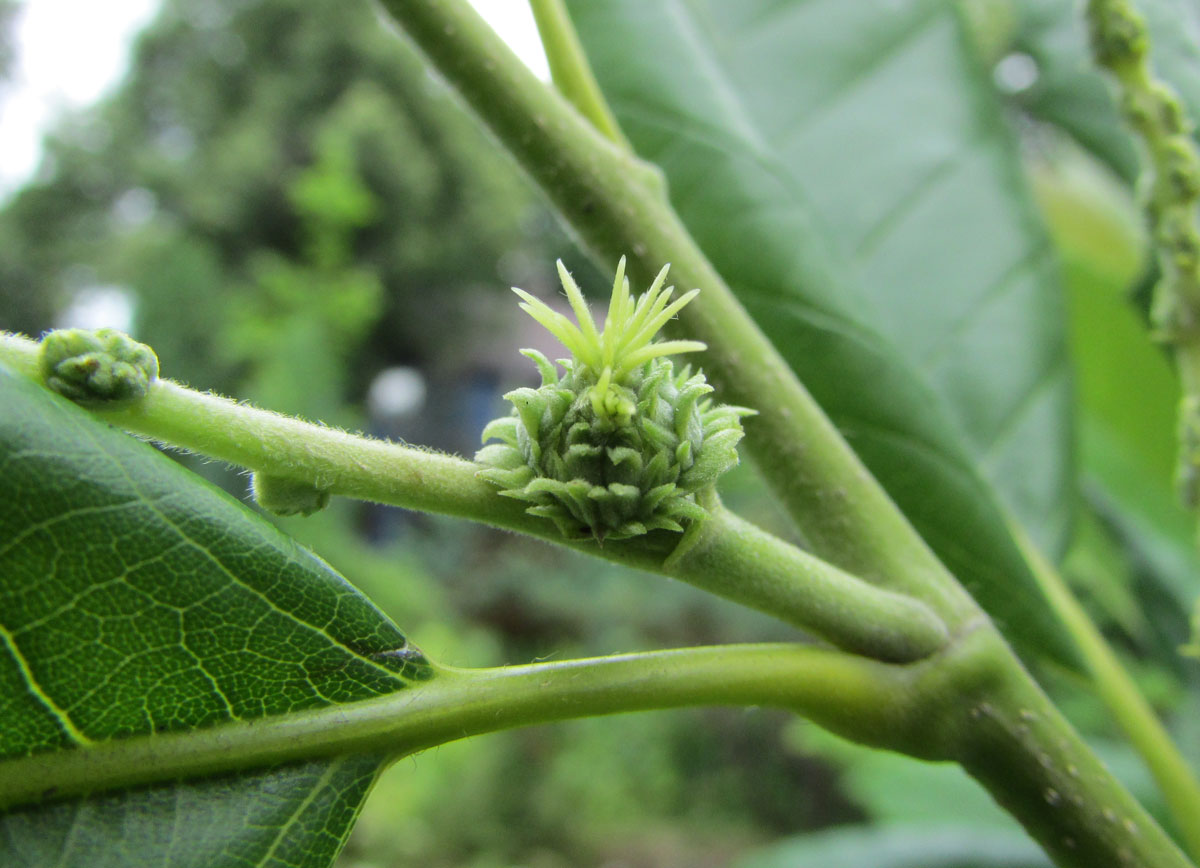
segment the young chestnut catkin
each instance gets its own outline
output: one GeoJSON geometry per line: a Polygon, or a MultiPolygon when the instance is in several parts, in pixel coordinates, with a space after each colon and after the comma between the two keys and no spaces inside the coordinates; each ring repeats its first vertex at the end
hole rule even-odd
{"type": "Polygon", "coordinates": [[[703,373],[686,367],[677,372],[667,356],[706,349],[703,343],[688,340],[654,341],[659,330],[700,292],[694,289],[671,303],[672,287],[663,288],[669,265],[663,267],[646,293],[636,300],[631,296],[623,257],[616,272],[609,309],[602,329],[598,331],[580,290],[560,260],[557,269],[578,325],[519,288],[520,306],[570,350],[572,358],[559,360],[562,373],[537,350],[522,350],[537,366],[543,380],[540,388],[519,388],[503,396],[515,406],[510,415],[488,423],[482,441],[499,440],[477,452],[476,461],[487,467],[479,475],[500,487],[502,495],[530,502],[527,512],[550,519],[569,538],[624,539],[659,529],[684,531],[684,524],[707,515],[695,496],[738,462],[736,445],[743,435],[740,418],[755,411],[712,403],[703,373]]]}

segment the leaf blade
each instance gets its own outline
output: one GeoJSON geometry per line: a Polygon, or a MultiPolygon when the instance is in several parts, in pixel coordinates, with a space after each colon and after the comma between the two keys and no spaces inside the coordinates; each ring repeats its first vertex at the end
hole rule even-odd
{"type": "MultiPolygon", "coordinates": [[[[148,446],[108,427],[59,397],[0,367],[0,579],[0,761],[62,750],[81,751],[110,739],[189,730],[355,701],[409,689],[433,676],[433,667],[396,627],[328,566],[224,494],[199,480],[148,446]]],[[[66,864],[331,864],[385,758],[372,755],[329,758],[270,769],[26,806],[0,813],[0,850],[5,864],[46,864],[42,841],[66,864]],[[185,806],[189,815],[207,811],[214,819],[209,825],[178,822],[185,806]]]]}
{"type": "Polygon", "coordinates": [[[34,868],[51,864],[66,868],[127,868],[140,865],[197,866],[328,866],[338,854],[385,759],[377,756],[358,756],[299,764],[238,776],[164,785],[21,809],[0,815],[0,852],[6,866],[34,868]]]}

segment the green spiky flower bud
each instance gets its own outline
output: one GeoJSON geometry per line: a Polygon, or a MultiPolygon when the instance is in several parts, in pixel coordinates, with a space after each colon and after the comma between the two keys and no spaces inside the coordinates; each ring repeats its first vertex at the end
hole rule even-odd
{"type": "Polygon", "coordinates": [[[475,459],[488,467],[479,475],[499,486],[503,495],[529,502],[528,513],[551,519],[568,538],[625,539],[657,529],[678,531],[706,514],[695,494],[713,485],[720,475],[737,464],[736,445],[743,435],[740,418],[754,411],[711,403],[711,389],[701,371],[677,370],[666,356],[705,349],[697,340],[654,341],[660,328],[699,293],[695,289],[671,303],[672,287],[662,288],[669,267],[663,267],[646,293],[636,300],[631,296],[622,257],[614,281],[609,310],[602,330],[598,330],[577,285],[560,261],[558,271],[578,325],[519,288],[523,309],[550,331],[573,355],[559,362],[562,372],[537,350],[522,350],[541,371],[540,388],[521,388],[504,395],[515,407],[510,415],[490,422],[482,438],[501,442],[483,447],[475,459]]]}
{"type": "Polygon", "coordinates": [[[151,348],[116,330],[59,329],[49,332],[41,339],[40,368],[47,384],[51,389],[76,402],[91,406],[130,402],[144,397],[159,373],[158,359],[151,348]]]}

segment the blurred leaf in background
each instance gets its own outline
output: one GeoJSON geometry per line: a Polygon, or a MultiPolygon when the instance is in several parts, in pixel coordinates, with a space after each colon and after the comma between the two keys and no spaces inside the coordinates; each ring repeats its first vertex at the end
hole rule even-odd
{"type": "MultiPolygon", "coordinates": [[[[245,359],[214,347],[230,296],[251,307],[245,284],[264,297],[281,292],[267,260],[333,267],[332,256],[381,285],[380,311],[361,319],[353,340],[355,377],[348,385],[359,396],[366,389],[362,378],[394,362],[435,366],[451,336],[460,342],[484,324],[463,294],[484,285],[500,294],[506,281],[538,282],[528,265],[545,221],[527,187],[444,90],[363,4],[205,0],[197,3],[169,2],[138,44],[129,75],[118,92],[99,106],[71,117],[52,135],[40,177],[7,205],[0,226],[6,268],[24,282],[3,281],[19,299],[42,299],[41,306],[5,325],[37,333],[86,286],[114,285],[134,294],[136,331],[156,346],[167,371],[206,387],[238,392],[245,359]],[[172,279],[161,279],[162,265],[174,261],[172,279]]],[[[350,316],[333,288],[308,293],[312,317],[350,316]]],[[[301,315],[306,301],[290,297],[290,314],[301,315]]]]}

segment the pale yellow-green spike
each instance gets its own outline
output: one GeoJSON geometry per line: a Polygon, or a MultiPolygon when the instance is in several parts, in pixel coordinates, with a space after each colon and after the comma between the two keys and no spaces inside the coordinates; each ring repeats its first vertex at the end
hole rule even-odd
{"type": "Polygon", "coordinates": [[[605,360],[606,364],[611,363],[613,354],[615,350],[615,338],[625,315],[624,308],[629,292],[629,285],[625,277],[626,258],[622,256],[619,261],[614,281],[609,307],[605,321],[603,337],[605,360]]]}
{"type": "Polygon", "coordinates": [[[590,311],[577,284],[560,258],[556,263],[559,276],[569,301],[578,321],[580,330],[585,340],[599,346],[600,340],[590,311]]]}
{"type": "Polygon", "coordinates": [[[626,258],[623,256],[619,259],[610,295],[610,299],[604,325],[604,330],[606,333],[614,320],[614,315],[619,302],[619,298],[623,288],[627,286],[624,279],[624,275],[626,264],[626,258]]]}
{"type": "Polygon", "coordinates": [[[586,361],[588,345],[579,329],[566,318],[526,291],[513,287],[513,291],[524,301],[518,306],[544,327],[566,347],[573,355],[586,361]]]}
{"type": "Polygon", "coordinates": [[[518,306],[558,338],[560,331],[570,335],[572,330],[577,331],[567,318],[555,311],[546,304],[526,291],[513,287],[513,291],[523,300],[518,306]]]}
{"type": "Polygon", "coordinates": [[[599,416],[607,416],[604,407],[604,400],[607,394],[609,386],[613,376],[613,371],[611,367],[605,366],[596,384],[590,391],[589,396],[595,413],[599,416]]]}
{"type": "Polygon", "coordinates": [[[625,343],[625,347],[636,347],[651,341],[665,322],[659,320],[661,313],[669,301],[675,287],[669,287],[659,293],[636,330],[629,335],[625,343]]]}
{"type": "Polygon", "coordinates": [[[631,371],[648,361],[661,356],[674,355],[690,352],[704,351],[708,346],[700,341],[684,340],[677,340],[649,344],[622,357],[622,371],[631,371]]]}
{"type": "MultiPolygon", "coordinates": [[[[646,322],[630,344],[631,348],[650,342],[654,337],[676,313],[685,306],[699,293],[699,289],[693,289],[669,305],[658,310],[646,322]]],[[[664,296],[659,299],[665,301],[664,296]]]]}
{"type": "Polygon", "coordinates": [[[681,296],[659,313],[647,324],[653,327],[655,333],[660,330],[673,317],[694,298],[699,294],[699,289],[693,289],[681,296]]]}
{"type": "Polygon", "coordinates": [[[631,291],[631,286],[628,276],[623,279],[623,287],[619,306],[616,313],[613,336],[614,347],[618,344],[621,336],[625,331],[635,303],[635,297],[631,291]]]}
{"type": "Polygon", "coordinates": [[[626,335],[637,329],[645,318],[647,309],[654,300],[653,296],[648,292],[638,296],[633,312],[625,330],[626,335]]]}
{"type": "Polygon", "coordinates": [[[614,333],[613,337],[614,353],[618,356],[625,343],[625,338],[628,334],[636,309],[637,296],[629,291],[630,284],[628,278],[625,278],[625,286],[624,301],[621,312],[621,317],[618,321],[620,326],[614,333]]]}
{"type": "MultiPolygon", "coordinates": [[[[653,316],[656,307],[663,296],[669,296],[673,288],[661,289],[670,265],[666,265],[660,271],[649,288],[638,300],[625,329],[622,342],[623,347],[635,345],[634,337],[641,333],[643,324],[653,316]]],[[[665,298],[661,304],[666,303],[665,298]]]]}
{"type": "MultiPolygon", "coordinates": [[[[666,263],[660,270],[652,282],[647,291],[650,294],[654,294],[661,290],[664,283],[670,267],[670,263],[666,263]]],[[[669,294],[670,289],[666,290],[669,294]]]]}

